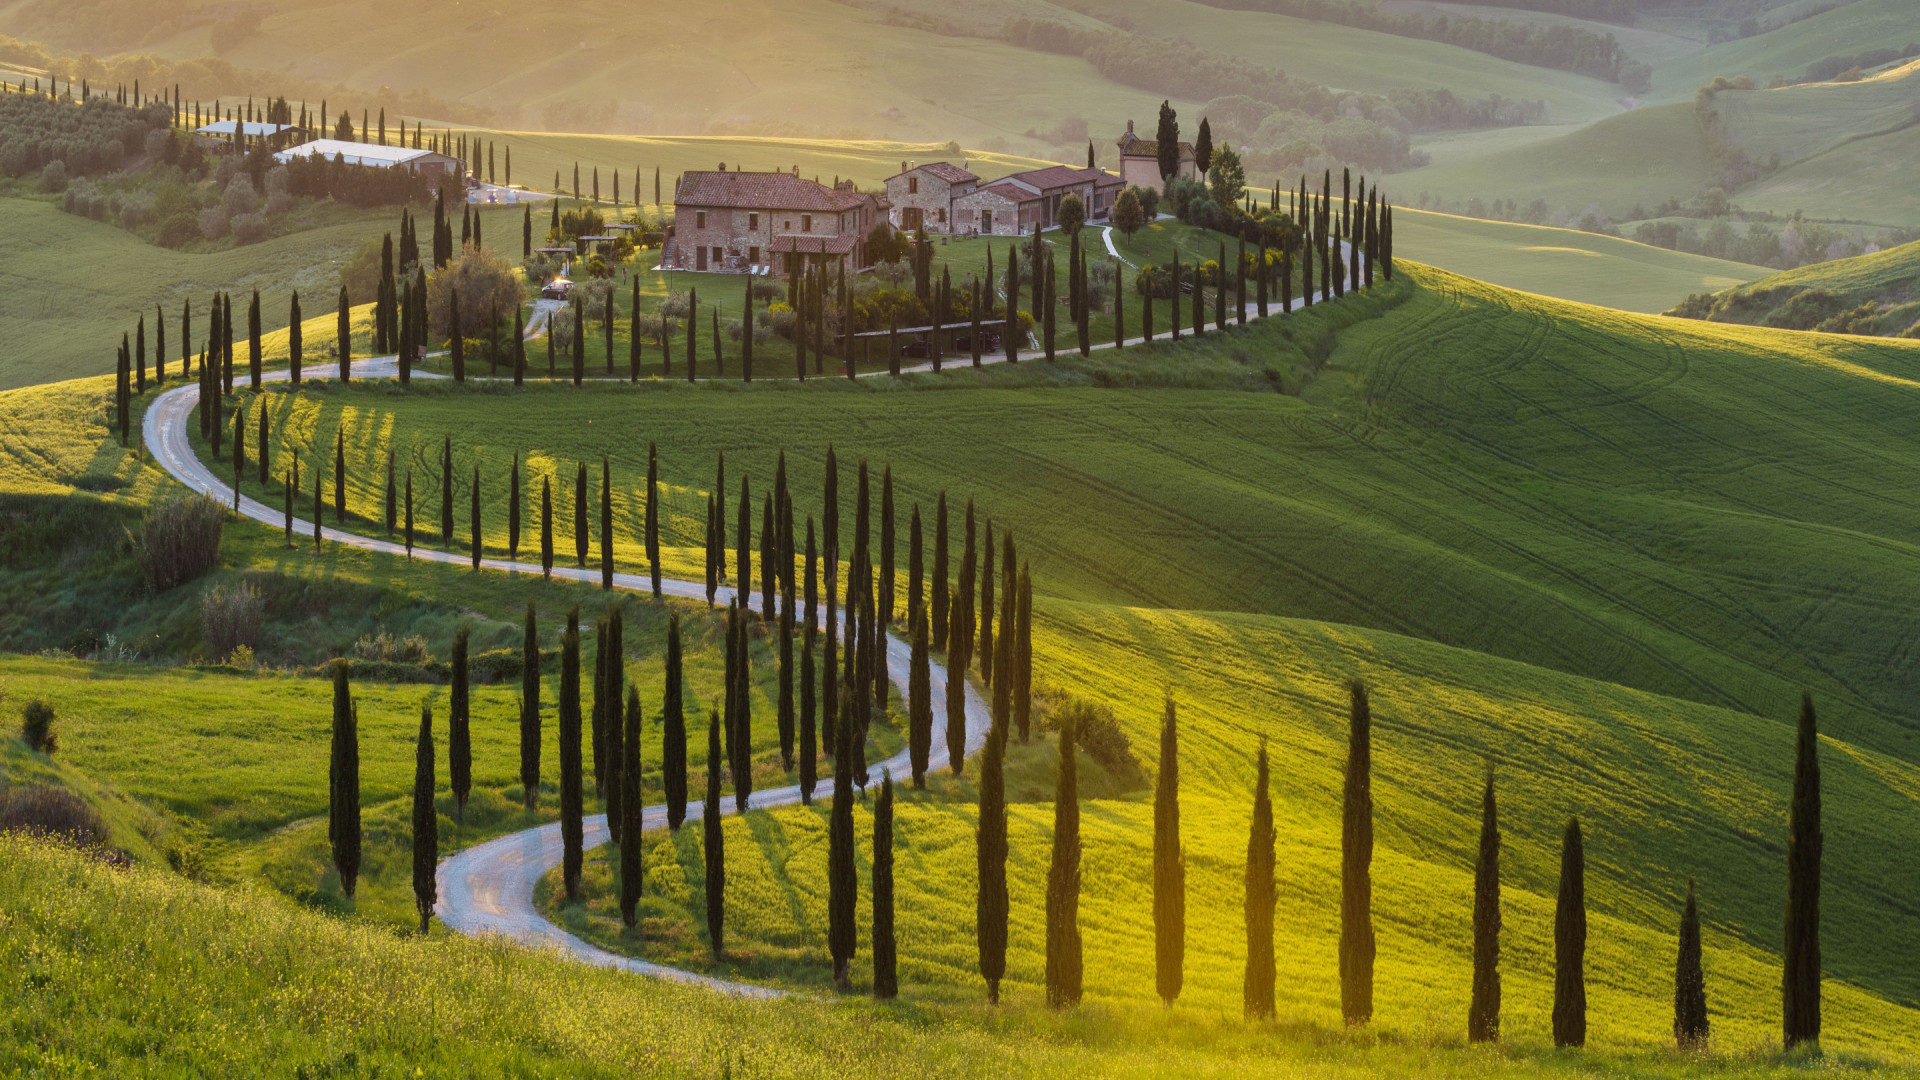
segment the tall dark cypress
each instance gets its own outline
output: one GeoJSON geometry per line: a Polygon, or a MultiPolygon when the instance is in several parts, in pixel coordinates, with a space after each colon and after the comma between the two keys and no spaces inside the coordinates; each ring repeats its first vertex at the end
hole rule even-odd
{"type": "Polygon", "coordinates": [[[471,568],[476,571],[480,568],[483,551],[481,504],[478,463],[473,467],[473,476],[470,491],[470,535],[469,539],[471,568]]]}
{"type": "Polygon", "coordinates": [[[456,631],[449,660],[450,675],[448,744],[450,784],[456,807],[456,821],[463,822],[464,810],[471,788],[471,754],[469,686],[469,627],[463,623],[456,631]]]}
{"type": "Polygon", "coordinates": [[[685,820],[689,798],[688,779],[687,735],[684,718],[684,697],[682,663],[682,635],[678,613],[670,615],[667,641],[662,708],[662,781],[670,830],[677,831],[685,820]]]}
{"type": "Polygon", "coordinates": [[[724,553],[719,549],[718,534],[718,514],[714,492],[708,492],[705,537],[705,591],[707,603],[712,606],[715,602],[721,565],[724,561],[724,553]]]}
{"type": "Polygon", "coordinates": [[[890,463],[883,466],[879,537],[878,576],[875,601],[877,615],[882,626],[890,625],[894,620],[895,564],[896,542],[894,497],[890,463]]]}
{"type": "Polygon", "coordinates": [[[623,610],[616,601],[606,616],[605,664],[601,666],[601,680],[595,689],[596,704],[604,697],[605,703],[603,718],[604,730],[599,740],[605,763],[603,789],[609,834],[617,843],[622,839],[623,817],[623,782],[620,771],[624,759],[622,702],[624,698],[624,673],[623,610]]]}
{"type": "Polygon", "coordinates": [[[554,558],[553,525],[553,507],[551,485],[551,476],[544,476],[542,480],[541,539],[541,558],[543,579],[550,579],[554,558]]]}
{"type": "Polygon", "coordinates": [[[933,715],[927,617],[925,610],[921,608],[912,614],[912,641],[908,700],[909,728],[908,735],[913,787],[924,790],[931,749],[933,715]]]}
{"type": "Polygon", "coordinates": [[[645,553],[649,566],[651,590],[656,599],[662,595],[659,529],[660,517],[657,447],[650,441],[649,446],[645,517],[645,553]]]}
{"type": "Polygon", "coordinates": [[[542,743],[540,705],[541,684],[536,615],[533,600],[528,600],[524,619],[522,664],[522,691],[520,717],[520,774],[525,808],[530,811],[535,807],[539,784],[542,743]]]}
{"type": "Polygon", "coordinates": [[[517,450],[512,455],[508,504],[508,547],[510,560],[517,560],[521,522],[521,484],[517,450]]]}
{"type": "Polygon", "coordinates": [[[1469,1042],[1497,1042],[1500,1038],[1501,981],[1499,972],[1501,917],[1500,840],[1493,772],[1489,763],[1483,794],[1483,813],[1475,875],[1473,918],[1473,967],[1472,990],[1468,1019],[1469,1042]]]}
{"type": "Polygon", "coordinates": [[[340,659],[333,663],[334,700],[331,753],[329,814],[329,838],[332,860],[339,878],[341,894],[350,900],[354,897],[361,861],[361,821],[357,703],[352,700],[348,679],[348,660],[340,659]]]}
{"type": "Polygon", "coordinates": [[[892,999],[898,994],[894,907],[894,861],[893,850],[894,794],[890,773],[885,773],[873,815],[872,903],[874,971],[873,994],[876,999],[892,999]]]}
{"type": "Polygon", "coordinates": [[[955,592],[950,609],[949,645],[945,692],[946,743],[949,757],[949,767],[956,776],[963,772],[965,759],[966,719],[965,709],[966,675],[970,660],[967,650],[967,628],[970,624],[970,594],[962,590],[955,592]]]}
{"type": "Polygon", "coordinates": [[[438,846],[438,817],[435,805],[435,752],[432,735],[432,715],[430,703],[423,702],[416,748],[416,766],[412,807],[412,881],[421,935],[427,933],[437,897],[436,873],[438,846]]]}
{"type": "Polygon", "coordinates": [[[800,675],[801,685],[801,705],[798,719],[799,731],[798,765],[801,800],[803,805],[811,805],[813,793],[817,784],[817,762],[819,750],[815,718],[815,663],[813,651],[813,635],[810,631],[803,639],[800,675]]]}
{"type": "Polygon", "coordinates": [[[1705,993],[1701,938],[1695,882],[1689,877],[1687,894],[1680,925],[1676,965],[1674,1034],[1678,1047],[1683,1050],[1705,1048],[1710,1028],[1705,993]]]}
{"type": "Polygon", "coordinates": [[[1586,999],[1584,973],[1584,959],[1587,932],[1584,893],[1584,848],[1578,816],[1569,819],[1564,829],[1555,924],[1555,971],[1552,1027],[1555,1046],[1583,1047],[1586,1039],[1586,999]]]}
{"type": "Polygon", "coordinates": [[[761,614],[762,622],[772,622],[775,617],[775,595],[777,539],[775,529],[775,513],[772,491],[767,491],[763,496],[759,559],[759,569],[762,601],[761,614]]]}
{"type": "Polygon", "coordinates": [[[948,538],[948,520],[946,491],[942,489],[937,498],[935,517],[935,531],[931,589],[931,613],[932,647],[940,652],[946,650],[949,617],[948,538]]]}
{"type": "Polygon", "coordinates": [[[569,612],[567,628],[562,639],[558,724],[561,832],[563,841],[563,884],[568,902],[577,902],[583,861],[583,805],[582,718],[580,704],[580,641],[579,614],[577,606],[569,612]]]}
{"type": "Polygon", "coordinates": [[[599,504],[600,514],[600,563],[601,583],[603,590],[611,590],[613,579],[613,544],[612,527],[613,519],[611,497],[610,463],[608,457],[603,454],[599,504]]]}
{"type": "Polygon", "coordinates": [[[1153,871],[1153,901],[1157,991],[1164,1004],[1171,1007],[1183,988],[1186,909],[1186,879],[1180,827],[1177,709],[1171,697],[1167,698],[1160,740],[1160,753],[1155,783],[1153,871]]]}
{"type": "Polygon", "coordinates": [[[1373,848],[1373,812],[1371,792],[1371,727],[1370,704],[1365,686],[1356,679],[1349,682],[1350,704],[1349,744],[1344,787],[1341,929],[1339,951],[1343,1017],[1349,1025],[1367,1024],[1372,1019],[1375,942],[1371,914],[1371,863],[1373,848]]]}
{"type": "Polygon", "coordinates": [[[637,906],[643,891],[642,829],[643,795],[641,785],[641,761],[639,749],[642,723],[641,706],[637,686],[628,685],[623,724],[620,771],[620,903],[623,921],[629,928],[637,924],[637,906]]]}
{"type": "Polygon", "coordinates": [[[344,428],[336,429],[336,441],[334,469],[334,506],[336,514],[336,524],[344,524],[346,516],[346,466],[344,454],[344,428]]]}
{"type": "Polygon", "coordinates": [[[753,790],[751,729],[751,673],[747,621],[748,610],[742,604],[734,618],[734,642],[735,662],[732,669],[733,681],[729,691],[733,727],[730,746],[735,808],[737,813],[745,814],[753,790]]]}
{"type": "Polygon", "coordinates": [[[573,529],[577,566],[584,569],[590,548],[591,532],[588,502],[588,479],[584,460],[577,463],[576,482],[574,488],[574,514],[573,529]]]}
{"type": "Polygon", "coordinates": [[[842,699],[835,740],[832,801],[829,822],[829,944],[836,987],[843,991],[849,989],[849,969],[856,942],[855,916],[857,892],[852,815],[853,785],[851,744],[856,726],[851,710],[853,694],[842,699]]]}
{"type": "Polygon", "coordinates": [[[707,755],[707,781],[702,816],[703,835],[705,908],[710,950],[717,960],[724,952],[725,877],[724,838],[721,804],[722,769],[721,756],[720,717],[717,711],[710,710],[707,755]]]}
{"type": "Polygon", "coordinates": [[[258,426],[255,457],[257,462],[259,481],[264,489],[270,482],[270,474],[269,411],[263,400],[256,409],[258,426]]]}
{"type": "Polygon", "coordinates": [[[1821,956],[1819,911],[1823,839],[1817,720],[1810,693],[1803,691],[1796,735],[1796,747],[1788,843],[1788,869],[1783,978],[1783,1034],[1785,1046],[1791,1049],[1805,1042],[1818,1042],[1821,1025],[1821,956]]]}
{"type": "Polygon", "coordinates": [[[750,493],[748,475],[742,474],[740,481],[736,535],[735,581],[743,606],[748,602],[753,584],[751,569],[752,526],[750,493]]]}
{"type": "Polygon", "coordinates": [[[260,297],[257,288],[253,293],[248,312],[249,360],[250,389],[257,393],[260,389],[262,377],[262,354],[260,297]]]}
{"type": "Polygon", "coordinates": [[[1081,884],[1081,853],[1075,723],[1069,713],[1060,725],[1053,838],[1046,899],[1046,993],[1049,1006],[1066,1007],[1080,1004],[1083,983],[1083,955],[1078,913],[1081,884]]]}
{"type": "MultiPolygon", "coordinates": [[[[1027,740],[1031,714],[1032,649],[1031,634],[1031,581],[1029,565],[1022,563],[1016,582],[1017,602],[1010,598],[1013,636],[1010,652],[1013,668],[1011,675],[1012,718],[1023,742],[1027,740]]],[[[1008,558],[1011,563],[1011,535],[1008,539],[1008,558]]],[[[1013,580],[1009,566],[1009,580],[1013,580]]]]}
{"type": "Polygon", "coordinates": [[[1007,823],[1003,771],[1005,730],[996,727],[988,733],[980,764],[981,771],[977,833],[977,872],[976,935],[979,971],[987,984],[989,1004],[999,1004],[999,985],[1006,969],[1009,905],[1006,878],[1006,862],[1008,854],[1007,823]]]}
{"type": "Polygon", "coordinates": [[[1243,988],[1243,1014],[1249,1019],[1271,1019],[1275,1014],[1274,922],[1276,897],[1275,878],[1275,835],[1269,791],[1269,766],[1267,746],[1263,737],[1258,755],[1253,807],[1245,869],[1245,921],[1247,941],[1247,954],[1243,988]]]}
{"type": "Polygon", "coordinates": [[[793,644],[794,632],[794,595],[790,588],[782,591],[782,612],[778,622],[779,671],[778,678],[777,725],[784,771],[792,773],[795,762],[795,661],[793,644]]]}
{"type": "Polygon", "coordinates": [[[994,667],[997,657],[994,637],[995,591],[996,584],[995,565],[996,554],[992,519],[985,521],[984,540],[979,587],[978,629],[975,638],[982,682],[991,686],[996,673],[994,667]]]}

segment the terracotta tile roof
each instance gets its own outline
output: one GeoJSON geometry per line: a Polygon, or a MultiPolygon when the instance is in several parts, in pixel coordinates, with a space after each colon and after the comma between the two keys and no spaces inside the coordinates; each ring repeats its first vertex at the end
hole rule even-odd
{"type": "Polygon", "coordinates": [[[994,190],[1017,202],[1033,200],[1050,191],[1091,182],[1097,187],[1113,186],[1121,183],[1119,178],[1098,169],[1057,165],[1003,177],[985,186],[982,190],[994,190]]]}
{"type": "Polygon", "coordinates": [[[856,209],[868,198],[855,192],[837,190],[786,172],[694,171],[683,174],[674,196],[678,206],[834,212],[856,209]]]}
{"type": "MultiPolygon", "coordinates": [[[[1116,141],[1123,157],[1139,157],[1158,158],[1158,140],[1143,139],[1129,132],[1116,141]]],[[[1184,161],[1197,159],[1192,143],[1183,141],[1178,144],[1180,160],[1184,161]]]]}
{"type": "Polygon", "coordinates": [[[917,171],[926,173],[952,184],[960,184],[977,182],[979,178],[974,174],[949,162],[940,161],[923,164],[903,171],[888,179],[894,179],[917,171]]]}

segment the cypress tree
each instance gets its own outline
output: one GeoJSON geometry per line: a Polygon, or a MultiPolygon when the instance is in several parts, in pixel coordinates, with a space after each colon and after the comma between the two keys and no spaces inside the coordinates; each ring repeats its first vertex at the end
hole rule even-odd
{"type": "Polygon", "coordinates": [[[927,617],[923,609],[912,614],[911,670],[908,695],[909,727],[908,737],[913,786],[921,791],[925,788],[925,775],[929,763],[932,735],[932,709],[927,617]]]}
{"type": "Polygon", "coordinates": [[[438,816],[434,801],[435,789],[435,752],[432,735],[431,703],[423,702],[416,748],[416,764],[412,810],[412,869],[413,887],[421,934],[427,933],[437,896],[436,875],[438,840],[437,832],[438,816]]]}
{"type": "Polygon", "coordinates": [[[580,643],[579,614],[577,606],[569,612],[567,627],[562,639],[558,733],[561,789],[560,794],[560,820],[563,843],[563,884],[568,902],[577,902],[583,861],[583,820],[582,717],[580,707],[580,643]]]}
{"type": "Polygon", "coordinates": [[[606,688],[608,649],[608,618],[604,616],[595,620],[596,644],[592,687],[594,696],[589,726],[591,761],[596,798],[605,798],[608,760],[606,739],[607,701],[606,688]]]}
{"type": "Polygon", "coordinates": [[[879,575],[877,583],[876,610],[880,623],[884,626],[892,623],[895,609],[894,593],[896,576],[895,569],[896,538],[893,487],[890,464],[883,464],[883,471],[879,537],[880,547],[878,563],[879,575]]]}
{"type": "MultiPolygon", "coordinates": [[[[667,804],[669,829],[677,831],[684,822],[688,802],[686,734],[683,713],[682,645],[679,617],[676,612],[670,616],[667,640],[663,701],[662,781],[667,804]]],[[[637,754],[637,749],[630,747],[629,754],[637,754]]]]}
{"type": "Polygon", "coordinates": [[[1162,1002],[1170,1008],[1183,987],[1186,908],[1186,877],[1180,830],[1178,738],[1176,706],[1171,697],[1167,699],[1160,739],[1160,755],[1155,783],[1153,873],[1153,909],[1155,932],[1156,987],[1162,1002]]]}
{"type": "Polygon", "coordinates": [[[1082,997],[1083,969],[1082,942],[1077,918],[1081,880],[1081,852],[1074,721],[1070,713],[1063,718],[1060,729],[1053,840],[1047,888],[1046,989],[1048,1005],[1056,1007],[1076,1006],[1082,997]]]}
{"type": "Polygon", "coordinates": [[[522,695],[520,715],[520,772],[525,808],[530,811],[535,808],[540,776],[541,734],[540,698],[541,692],[540,664],[535,607],[533,601],[528,600],[524,618],[522,668],[522,695]]]}
{"type": "Polygon", "coordinates": [[[720,958],[724,948],[724,897],[725,879],[724,838],[721,809],[721,753],[720,718],[717,711],[710,710],[707,758],[707,782],[702,816],[705,869],[704,894],[709,944],[714,958],[720,958]]]}
{"type": "Polygon", "coordinates": [[[590,546],[590,532],[587,488],[588,484],[584,460],[577,463],[577,473],[574,491],[574,519],[573,528],[577,567],[584,569],[590,546]]]}
{"type": "Polygon", "coordinates": [[[250,389],[257,393],[261,387],[262,369],[261,321],[259,292],[256,288],[253,293],[248,312],[249,358],[250,389]]]}
{"type": "MultiPolygon", "coordinates": [[[[166,379],[166,333],[163,309],[156,303],[156,336],[154,354],[154,374],[156,386],[164,386],[166,379]]],[[[294,296],[295,317],[290,326],[290,341],[295,362],[294,373],[296,386],[298,382],[298,370],[297,366],[299,333],[298,307],[297,292],[294,296]]]]}
{"type": "MultiPolygon", "coordinates": [[[[1010,651],[1013,669],[1011,677],[1012,717],[1024,743],[1027,739],[1031,713],[1031,678],[1032,658],[1031,635],[1031,587],[1030,568],[1023,562],[1017,580],[1017,610],[1012,609],[1013,623],[1012,627],[1013,639],[1010,651]]],[[[1011,536],[1008,540],[1009,560],[1011,564],[1011,536]]],[[[1012,581],[1010,564],[1009,576],[1012,581]]]]}
{"type": "MultiPolygon", "coordinates": [[[[291,468],[284,477],[284,522],[285,546],[292,548],[293,514],[294,492],[298,486],[291,468]]],[[[297,466],[297,455],[293,459],[297,466]]]]}
{"type": "Polygon", "coordinates": [[[1370,704],[1365,686],[1357,680],[1350,681],[1350,727],[1344,793],[1341,927],[1339,949],[1343,1016],[1349,1025],[1367,1024],[1372,1018],[1375,944],[1371,915],[1371,889],[1370,866],[1373,848],[1373,813],[1371,791],[1370,704]]]}
{"type": "Polygon", "coordinates": [[[333,661],[334,702],[331,753],[329,814],[329,840],[332,859],[339,878],[342,895],[351,900],[354,896],[361,860],[361,820],[357,707],[350,694],[347,659],[333,661]]]}
{"type": "Polygon", "coordinates": [[[1483,795],[1483,816],[1475,874],[1473,921],[1473,967],[1472,994],[1468,1017],[1468,1037],[1470,1042],[1498,1042],[1500,1037],[1501,984],[1499,970],[1499,939],[1502,923],[1500,904],[1500,838],[1492,767],[1489,763],[1483,795]]]}
{"type": "Polygon", "coordinates": [[[734,644],[735,662],[732,669],[733,680],[729,688],[729,701],[733,724],[730,747],[736,812],[744,814],[748,808],[752,787],[751,711],[751,674],[746,621],[748,611],[743,604],[734,615],[734,644]]]}
{"type": "Polygon", "coordinates": [[[718,532],[716,502],[714,494],[710,492],[707,499],[705,559],[705,573],[706,599],[710,606],[714,604],[718,584],[719,568],[725,557],[718,547],[718,532]]]}
{"type": "Polygon", "coordinates": [[[269,411],[262,400],[256,410],[258,429],[256,443],[256,456],[260,483],[264,489],[270,482],[269,423],[269,411]]]}
{"type": "Polygon", "coordinates": [[[1253,807],[1245,869],[1245,920],[1247,940],[1247,956],[1243,987],[1243,1010],[1247,1019],[1271,1019],[1275,1014],[1274,918],[1276,900],[1275,877],[1275,836],[1269,792],[1269,766],[1266,742],[1263,737],[1258,755],[1253,807]]]}
{"type": "Polygon", "coordinates": [[[813,650],[813,635],[810,631],[804,636],[801,663],[801,705],[798,719],[799,727],[799,783],[802,805],[810,805],[817,782],[817,760],[819,752],[814,713],[815,665],[813,650]]]}
{"type": "Polygon", "coordinates": [[[880,792],[875,805],[873,817],[873,853],[872,864],[874,984],[873,992],[875,999],[892,999],[898,994],[896,966],[897,952],[894,927],[893,836],[894,802],[893,786],[889,772],[884,773],[880,792]]]}
{"type": "Polygon", "coordinates": [[[1689,878],[1687,896],[1682,914],[1676,963],[1674,1035],[1679,1048],[1685,1050],[1705,1048],[1709,1033],[1709,1021],[1706,1002],[1696,887],[1693,879],[1689,878]]]}
{"type": "Polygon", "coordinates": [[[987,984],[989,1004],[999,1004],[999,984],[1005,973],[1009,905],[1006,880],[1007,825],[1003,774],[1004,730],[997,725],[988,733],[982,758],[977,833],[977,877],[976,934],[979,971],[987,984]]]}
{"type": "Polygon", "coordinates": [[[974,626],[973,614],[977,568],[976,533],[973,501],[969,495],[964,517],[964,536],[957,591],[952,600],[953,607],[964,604],[968,613],[966,619],[956,624],[961,630],[961,639],[957,644],[950,634],[948,643],[950,669],[965,673],[968,664],[955,660],[950,654],[956,650],[970,658],[972,653],[974,626]]]}
{"type": "Polygon", "coordinates": [[[630,685],[627,690],[620,770],[620,810],[622,819],[620,833],[620,900],[623,922],[630,928],[637,924],[637,906],[643,891],[642,827],[643,799],[641,784],[641,761],[639,751],[642,717],[637,686],[630,685]]]}
{"type": "Polygon", "coordinates": [[[625,756],[622,705],[624,694],[624,619],[622,607],[616,601],[607,615],[606,659],[601,682],[596,688],[596,700],[605,696],[603,750],[605,756],[604,807],[611,836],[617,843],[624,838],[621,830],[624,826],[623,781],[620,772],[625,756]]]}
{"type": "Polygon", "coordinates": [[[472,570],[479,571],[481,563],[483,550],[479,472],[477,462],[473,469],[473,476],[470,491],[470,558],[472,570]]]}
{"type": "Polygon", "coordinates": [[[1552,1015],[1553,1036],[1556,1047],[1584,1047],[1586,1036],[1586,998],[1583,966],[1587,931],[1584,895],[1584,849],[1578,816],[1569,819],[1564,831],[1555,925],[1555,976],[1552,1015]]]}
{"type": "MultiPolygon", "coordinates": [[[[774,597],[776,573],[775,547],[776,543],[773,494],[769,491],[763,494],[762,518],[760,539],[759,564],[762,601],[761,615],[763,622],[772,622],[775,616],[775,602],[774,597]]],[[[750,607],[750,600],[746,606],[750,607]]]]}
{"type": "Polygon", "coordinates": [[[456,631],[450,655],[449,729],[448,738],[450,784],[456,807],[456,821],[463,822],[464,810],[471,788],[471,759],[469,683],[469,627],[463,623],[456,631]]]}
{"type": "Polygon", "coordinates": [[[512,455],[508,512],[509,554],[511,560],[517,560],[521,519],[520,468],[519,470],[517,450],[512,455]]]}
{"type": "Polygon", "coordinates": [[[1823,840],[1817,721],[1810,693],[1803,691],[1796,733],[1796,748],[1788,843],[1788,898],[1786,907],[1783,982],[1783,1038],[1788,1050],[1806,1042],[1818,1043],[1821,1024],[1821,950],[1819,934],[1819,910],[1823,840]]]}
{"type": "Polygon", "coordinates": [[[600,518],[601,582],[603,590],[611,590],[613,581],[613,549],[610,465],[608,457],[603,454],[600,494],[600,518]]]}
{"type": "Polygon", "coordinates": [[[315,484],[313,508],[313,532],[315,551],[316,555],[320,553],[322,537],[323,501],[322,472],[316,467],[315,472],[315,484]]]}
{"type": "Polygon", "coordinates": [[[346,515],[346,468],[344,454],[344,428],[336,428],[336,449],[334,467],[334,506],[336,514],[336,524],[344,524],[346,515]]]}
{"type": "Polygon", "coordinates": [[[795,750],[794,651],[793,647],[794,627],[794,597],[790,588],[782,592],[783,609],[778,628],[779,650],[777,721],[784,770],[789,773],[793,772],[795,750]]]}
{"type": "Polygon", "coordinates": [[[829,823],[829,945],[833,965],[835,986],[842,991],[849,989],[849,967],[856,944],[855,911],[857,884],[853,844],[852,804],[853,800],[851,746],[855,724],[851,711],[853,694],[841,701],[841,712],[836,725],[832,799],[829,823]]]}
{"type": "Polygon", "coordinates": [[[993,524],[990,518],[985,522],[982,566],[979,582],[979,594],[978,629],[974,639],[977,643],[981,679],[988,687],[993,685],[996,658],[993,622],[996,596],[995,551],[993,524]]]}
{"type": "Polygon", "coordinates": [[[653,578],[653,596],[660,597],[660,453],[650,441],[647,445],[647,577],[653,578]]]}
{"type": "Polygon", "coordinates": [[[940,651],[946,650],[948,642],[949,603],[948,556],[948,525],[946,492],[943,488],[936,499],[935,530],[931,588],[931,611],[932,647],[940,651]]]}

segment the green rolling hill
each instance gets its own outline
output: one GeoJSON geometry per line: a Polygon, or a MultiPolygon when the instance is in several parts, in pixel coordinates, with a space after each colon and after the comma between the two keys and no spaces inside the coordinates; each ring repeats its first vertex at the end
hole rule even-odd
{"type": "Polygon", "coordinates": [[[1920,332],[1920,241],[1874,253],[1773,274],[1711,294],[1695,294],[1669,313],[1708,320],[1847,333],[1913,337],[1920,332]]]}

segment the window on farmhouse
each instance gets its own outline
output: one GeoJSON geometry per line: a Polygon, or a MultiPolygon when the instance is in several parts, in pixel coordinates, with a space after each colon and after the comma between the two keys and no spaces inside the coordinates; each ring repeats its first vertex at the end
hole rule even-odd
{"type": "Polygon", "coordinates": [[[758,229],[758,213],[749,213],[749,231],[755,231],[758,229]]]}
{"type": "Polygon", "coordinates": [[[908,194],[918,194],[918,177],[908,177],[908,194]]]}
{"type": "Polygon", "coordinates": [[[811,233],[812,220],[811,215],[804,215],[803,213],[801,231],[804,233],[811,233]]]}
{"type": "Polygon", "coordinates": [[[706,215],[704,211],[696,211],[696,228],[705,228],[706,224],[706,215]]]}

